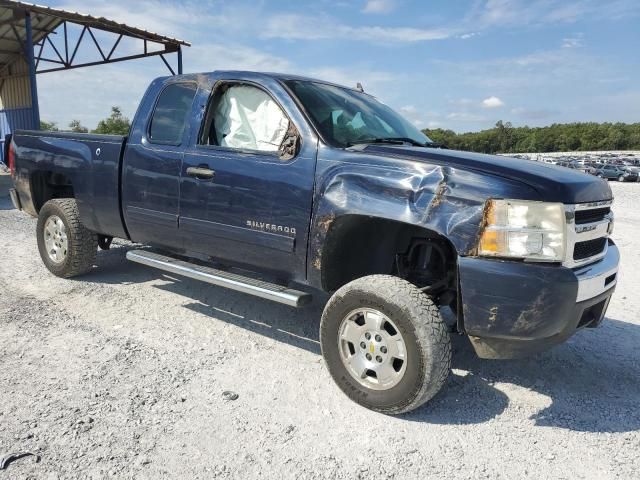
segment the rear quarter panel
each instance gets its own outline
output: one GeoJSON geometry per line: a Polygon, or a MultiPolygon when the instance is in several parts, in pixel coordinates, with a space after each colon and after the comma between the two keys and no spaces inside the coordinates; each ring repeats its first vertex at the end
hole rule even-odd
{"type": "Polygon", "coordinates": [[[16,159],[16,176],[15,183],[25,210],[32,215],[37,215],[41,204],[42,192],[37,180],[39,174],[56,174],[65,176],[71,184],[83,224],[92,231],[111,236],[128,238],[121,219],[119,187],[121,154],[126,140],[123,136],[81,134],[31,131],[18,131],[13,136],[16,159]]]}

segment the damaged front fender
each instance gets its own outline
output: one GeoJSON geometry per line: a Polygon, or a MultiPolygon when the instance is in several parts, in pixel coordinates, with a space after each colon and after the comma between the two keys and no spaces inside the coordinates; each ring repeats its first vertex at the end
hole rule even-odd
{"type": "Polygon", "coordinates": [[[393,157],[369,154],[364,151],[339,150],[321,147],[318,153],[315,193],[308,256],[308,278],[311,284],[318,287],[322,287],[322,258],[326,237],[333,223],[344,215],[361,215],[396,221],[430,230],[445,238],[452,244],[460,257],[475,253],[480,232],[484,222],[484,208],[487,198],[523,198],[538,200],[538,193],[520,182],[493,175],[450,166],[429,156],[430,149],[425,149],[424,158],[402,158],[400,154],[393,157]]]}

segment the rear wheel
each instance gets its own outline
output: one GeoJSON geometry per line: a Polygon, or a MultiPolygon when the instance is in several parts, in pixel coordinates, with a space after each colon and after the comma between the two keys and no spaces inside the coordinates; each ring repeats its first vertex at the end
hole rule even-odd
{"type": "Polygon", "coordinates": [[[451,364],[451,345],[448,330],[432,300],[409,282],[395,277],[383,275],[373,275],[356,280],[344,286],[333,295],[324,310],[321,323],[320,339],[324,359],[333,378],[346,395],[358,403],[372,410],[390,414],[399,414],[415,409],[432,398],[443,386],[449,373],[451,364]]]}
{"type": "Polygon", "coordinates": [[[625,181],[625,177],[622,175],[621,174],[618,178],[619,183],[620,182],[624,182],[625,181]]]}
{"type": "Polygon", "coordinates": [[[39,253],[45,265],[54,275],[65,278],[69,278],[88,272],[94,264],[97,253],[98,242],[97,235],[87,229],[81,224],[77,205],[74,199],[55,199],[47,202],[41,209],[39,213],[37,227],[37,238],[39,253]]]}

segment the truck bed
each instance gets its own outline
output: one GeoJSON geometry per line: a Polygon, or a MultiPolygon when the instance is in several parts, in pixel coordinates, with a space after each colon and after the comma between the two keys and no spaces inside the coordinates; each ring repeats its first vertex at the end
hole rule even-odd
{"type": "Polygon", "coordinates": [[[121,216],[119,181],[121,174],[123,152],[128,138],[124,136],[23,130],[18,130],[10,137],[14,150],[16,175],[15,184],[21,200],[23,210],[32,215],[37,215],[48,193],[64,192],[72,187],[84,225],[95,232],[107,235],[128,238],[121,216]]]}

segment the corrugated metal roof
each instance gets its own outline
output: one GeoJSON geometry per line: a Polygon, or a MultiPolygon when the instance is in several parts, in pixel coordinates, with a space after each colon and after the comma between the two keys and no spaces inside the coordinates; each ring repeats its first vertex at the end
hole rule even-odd
{"type": "Polygon", "coordinates": [[[16,37],[19,36],[22,40],[26,37],[24,17],[19,14],[24,11],[31,11],[32,18],[33,40],[35,44],[43,37],[57,28],[62,22],[66,21],[117,34],[121,34],[167,45],[177,46],[181,45],[190,46],[186,41],[165,36],[136,27],[131,26],[101,17],[23,2],[8,0],[0,0],[0,66],[10,64],[23,54],[22,45],[16,37]]]}

